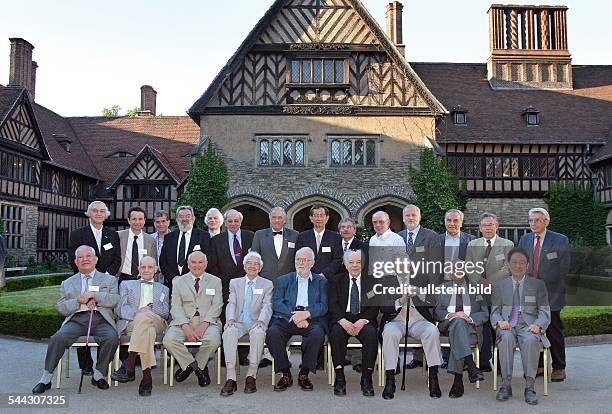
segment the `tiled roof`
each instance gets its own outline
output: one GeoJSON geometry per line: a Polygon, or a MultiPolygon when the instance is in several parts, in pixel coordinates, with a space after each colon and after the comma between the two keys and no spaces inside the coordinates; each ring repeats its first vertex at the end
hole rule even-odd
{"type": "Polygon", "coordinates": [[[16,101],[19,97],[23,89],[21,88],[5,87],[0,84],[0,125],[13,107],[16,101]]]}

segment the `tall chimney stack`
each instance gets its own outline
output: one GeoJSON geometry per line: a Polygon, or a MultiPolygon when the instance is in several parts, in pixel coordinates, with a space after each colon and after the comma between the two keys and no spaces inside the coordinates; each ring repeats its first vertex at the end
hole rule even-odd
{"type": "Polygon", "coordinates": [[[35,79],[35,74],[32,73],[36,65],[32,60],[32,53],[34,46],[24,39],[20,38],[10,38],[11,45],[10,54],[9,86],[22,86],[26,88],[33,100],[34,96],[34,86],[33,79],[35,79]]]}
{"type": "Polygon", "coordinates": [[[402,54],[402,56],[405,52],[405,45],[403,44],[402,33],[403,28],[402,23],[402,14],[403,6],[401,2],[398,1],[388,2],[386,13],[386,28],[387,34],[402,54]]]}
{"type": "Polygon", "coordinates": [[[142,85],[141,88],[141,105],[140,110],[138,115],[141,116],[151,115],[154,116],[156,115],[156,97],[157,93],[152,86],[148,85],[142,85]]]}
{"type": "Polygon", "coordinates": [[[31,100],[34,101],[35,99],[36,76],[37,66],[38,68],[37,62],[33,61],[32,60],[31,71],[31,80],[29,92],[30,92],[31,100]]]}

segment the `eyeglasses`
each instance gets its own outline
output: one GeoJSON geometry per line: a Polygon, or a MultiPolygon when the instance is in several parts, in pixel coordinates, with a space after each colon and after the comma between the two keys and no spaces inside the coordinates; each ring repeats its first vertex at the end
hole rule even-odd
{"type": "Polygon", "coordinates": [[[298,262],[310,262],[314,260],[310,258],[309,258],[296,258],[295,261],[298,262]]]}

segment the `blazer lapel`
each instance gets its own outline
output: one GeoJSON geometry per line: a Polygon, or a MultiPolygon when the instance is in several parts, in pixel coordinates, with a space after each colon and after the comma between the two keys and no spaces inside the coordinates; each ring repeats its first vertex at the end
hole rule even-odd
{"type": "Polygon", "coordinates": [[[290,286],[289,293],[290,304],[295,305],[297,301],[298,286],[297,282],[297,278],[298,276],[296,272],[293,272],[292,275],[290,282],[290,286]]]}
{"type": "MultiPolygon", "coordinates": [[[[97,257],[101,257],[101,253],[99,249],[98,250],[98,246],[97,242],[90,225],[88,224],[85,228],[85,244],[88,244],[94,248],[96,252],[97,257]]],[[[104,239],[104,232],[103,230],[101,242],[103,243],[104,239]]]]}
{"type": "MultiPolygon", "coordinates": [[[[135,298],[135,303],[139,304],[138,305],[138,309],[141,305],[140,303],[141,293],[141,283],[139,279],[139,283],[133,283],[134,287],[133,291],[132,291],[135,298]]],[[[155,289],[153,293],[154,298],[155,296],[155,289]]]]}
{"type": "MultiPolygon", "coordinates": [[[[278,258],[278,262],[282,262],[286,257],[288,253],[288,243],[290,241],[286,238],[287,230],[286,228],[283,228],[283,240],[282,244],[281,253],[279,257],[278,258]]],[[[273,250],[275,257],[276,255],[276,251],[273,246],[273,250]]],[[[270,236],[273,238],[271,235],[271,229],[270,232],[270,236]]],[[[272,243],[273,245],[273,240],[272,239],[272,243]]]]}

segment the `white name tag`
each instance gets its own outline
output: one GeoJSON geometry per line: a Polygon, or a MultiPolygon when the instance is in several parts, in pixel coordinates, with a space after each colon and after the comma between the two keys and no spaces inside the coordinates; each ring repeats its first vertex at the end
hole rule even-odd
{"type": "Polygon", "coordinates": [[[148,253],[147,249],[139,249],[139,255],[142,256],[146,256],[148,253]]]}
{"type": "Polygon", "coordinates": [[[505,255],[503,254],[499,254],[495,256],[495,258],[497,261],[501,261],[505,260],[505,255]]]}
{"type": "Polygon", "coordinates": [[[550,260],[557,259],[558,257],[557,252],[552,252],[547,254],[547,259],[550,260]]]}
{"type": "Polygon", "coordinates": [[[104,250],[109,250],[113,248],[113,247],[112,243],[108,243],[103,246],[104,250]]]}
{"type": "Polygon", "coordinates": [[[99,286],[92,285],[91,287],[90,285],[88,291],[91,292],[99,292],[99,286]]]}
{"type": "Polygon", "coordinates": [[[205,292],[206,295],[209,295],[214,296],[215,294],[215,289],[206,289],[205,292]]]}
{"type": "Polygon", "coordinates": [[[163,302],[165,297],[165,293],[162,293],[160,296],[160,297],[159,301],[162,302],[163,302]]]}
{"type": "Polygon", "coordinates": [[[287,244],[288,248],[295,248],[295,243],[293,242],[289,242],[288,240],[287,244]]]}
{"type": "Polygon", "coordinates": [[[525,296],[525,302],[528,303],[535,303],[536,301],[536,300],[535,296],[525,296]]]}
{"type": "Polygon", "coordinates": [[[263,294],[263,289],[254,289],[253,292],[254,295],[259,295],[263,294]]]}
{"type": "Polygon", "coordinates": [[[331,253],[331,247],[327,246],[323,246],[322,248],[322,252],[325,253],[331,253]]]}
{"type": "Polygon", "coordinates": [[[201,249],[200,245],[198,244],[194,246],[193,251],[200,251],[201,249]]]}
{"type": "Polygon", "coordinates": [[[425,247],[423,246],[416,246],[415,248],[415,252],[422,253],[425,251],[425,247]]]}

